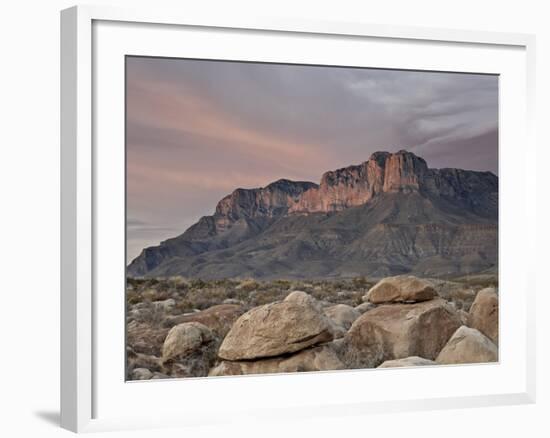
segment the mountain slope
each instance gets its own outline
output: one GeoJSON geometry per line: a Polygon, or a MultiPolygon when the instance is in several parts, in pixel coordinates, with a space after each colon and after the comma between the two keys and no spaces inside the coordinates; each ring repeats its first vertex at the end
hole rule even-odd
{"type": "Polygon", "coordinates": [[[496,269],[498,234],[498,178],[490,172],[478,172],[455,169],[429,169],[425,161],[410,152],[401,151],[394,154],[379,151],[363,164],[325,173],[319,184],[281,180],[259,189],[238,189],[218,202],[214,215],[204,217],[180,236],[144,250],[128,267],[128,276],[163,276],[180,275],[204,278],[242,277],[269,278],[345,277],[360,275],[380,276],[408,272],[426,275],[450,275],[496,269]]]}

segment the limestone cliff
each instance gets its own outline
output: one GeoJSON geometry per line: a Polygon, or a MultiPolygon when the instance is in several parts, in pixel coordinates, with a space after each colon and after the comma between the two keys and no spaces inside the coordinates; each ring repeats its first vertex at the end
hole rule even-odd
{"type": "Polygon", "coordinates": [[[376,152],[366,162],[324,173],[319,184],[281,179],[262,188],[236,190],[219,201],[212,216],[205,216],[181,235],[144,250],[128,267],[128,276],[154,276],[179,275],[213,278],[241,276],[266,277],[299,277],[308,275],[318,277],[382,274],[409,272],[449,274],[497,269],[498,177],[490,172],[480,172],[458,169],[430,169],[425,160],[410,152],[402,150],[396,153],[376,152]]]}

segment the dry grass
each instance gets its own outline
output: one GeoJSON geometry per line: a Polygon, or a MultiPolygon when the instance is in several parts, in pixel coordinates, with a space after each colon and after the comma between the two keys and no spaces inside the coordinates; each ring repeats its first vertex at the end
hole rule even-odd
{"type": "Polygon", "coordinates": [[[360,277],[347,280],[314,280],[310,281],[288,280],[260,281],[252,279],[235,280],[231,279],[206,281],[199,279],[188,280],[181,277],[162,279],[128,279],[127,303],[131,306],[141,303],[151,303],[157,301],[163,301],[171,298],[176,300],[175,313],[183,313],[206,309],[214,305],[220,304],[229,299],[241,301],[246,307],[252,307],[283,299],[290,292],[294,290],[302,290],[312,295],[317,299],[330,302],[347,304],[355,306],[361,303],[361,298],[374,283],[364,277],[360,277]]]}

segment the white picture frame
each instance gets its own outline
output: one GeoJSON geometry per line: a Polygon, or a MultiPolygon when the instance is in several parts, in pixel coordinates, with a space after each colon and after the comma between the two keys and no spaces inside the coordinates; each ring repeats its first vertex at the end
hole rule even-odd
{"type": "MultiPolygon", "coordinates": [[[[534,216],[525,208],[512,210],[506,196],[520,197],[526,207],[535,205],[535,175],[523,161],[512,163],[507,144],[521,140],[526,154],[535,150],[532,128],[534,105],[534,63],[535,41],[532,35],[300,20],[250,17],[230,21],[215,15],[199,16],[180,11],[136,10],[79,5],[61,12],[61,410],[61,427],[77,432],[202,424],[214,421],[240,421],[250,417],[270,419],[287,415],[294,418],[364,413],[530,403],[535,401],[535,331],[534,286],[528,263],[507,256],[508,250],[527,251],[534,246],[536,232],[534,216]],[[102,214],[113,206],[112,216],[117,217],[124,205],[116,206],[121,194],[114,189],[111,197],[105,189],[124,181],[124,168],[120,166],[120,126],[115,126],[123,109],[117,106],[121,98],[120,56],[128,53],[128,40],[134,45],[130,54],[139,52],[140,36],[146,30],[159,34],[145,51],[174,50],[160,34],[180,31],[200,33],[201,37],[226,31],[233,31],[235,43],[227,59],[266,57],[283,61],[276,49],[254,52],[254,39],[304,39],[304,44],[315,44],[315,39],[334,38],[336,45],[361,44],[365,41],[393,46],[404,54],[401,60],[379,59],[379,64],[393,68],[413,68],[419,60],[408,61],[401,46],[442,53],[438,60],[424,61],[425,68],[455,71],[462,55],[470,60],[461,71],[489,72],[503,75],[503,102],[501,117],[501,194],[506,194],[501,203],[501,213],[507,213],[500,227],[501,268],[517,264],[516,272],[506,271],[500,282],[517,291],[517,315],[513,315],[505,293],[501,308],[504,354],[496,368],[469,366],[390,371],[394,379],[410,380],[411,372],[419,383],[433,375],[443,383],[448,377],[478,380],[480,390],[434,387],[428,396],[419,388],[411,388],[407,395],[392,391],[386,398],[377,396],[372,371],[340,372],[210,379],[132,383],[119,381],[124,351],[116,352],[124,316],[120,312],[120,324],[114,322],[123,296],[123,283],[116,282],[121,270],[109,272],[102,268],[107,262],[105,236],[113,236],[112,242],[120,241],[116,230],[111,234],[102,214]],[[147,408],[151,415],[130,414],[122,409],[121,397],[155,399],[165,393],[168,400],[184,383],[187,391],[240,392],[257,397],[252,404],[243,404],[226,412],[214,406],[207,412],[198,401],[192,413],[182,407],[169,412],[161,404],[147,408]],[[334,391],[356,381],[367,382],[374,393],[349,396],[334,391]],[[286,404],[277,389],[303,388],[293,405],[286,404]],[[121,297],[111,303],[104,291],[106,283],[121,287],[121,297]],[[114,158],[109,168],[98,148],[111,144],[114,158]],[[522,220],[528,239],[519,240],[510,233],[522,220]],[[103,117],[108,107],[113,126],[107,128],[103,117]],[[262,399],[262,391],[272,391],[270,403],[262,399]],[[320,384],[325,385],[324,393],[308,392],[320,384]],[[512,315],[514,319],[515,337],[509,334],[512,315]],[[114,101],[104,99],[102,90],[108,90],[114,101]],[[509,170],[515,163],[517,167],[514,182],[509,170]],[[114,332],[112,346],[105,336],[114,332]],[[513,350],[516,357],[507,356],[505,352],[513,350]]],[[[214,56],[206,43],[193,52],[204,50],[206,58],[214,56]]],[[[300,52],[284,55],[299,60],[300,52]]],[[[327,58],[336,53],[322,53],[327,58]]],[[[111,251],[115,256],[123,249],[111,251]]]]}

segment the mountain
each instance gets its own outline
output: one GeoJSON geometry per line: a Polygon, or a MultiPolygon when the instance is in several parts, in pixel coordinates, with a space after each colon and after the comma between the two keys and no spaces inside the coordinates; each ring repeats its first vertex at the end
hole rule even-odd
{"type": "Polygon", "coordinates": [[[181,235],[163,242],[158,246],[146,248],[127,268],[128,276],[166,276],[179,275],[209,279],[232,277],[277,278],[333,278],[366,275],[376,277],[410,272],[420,275],[454,275],[497,270],[498,244],[498,177],[491,173],[449,168],[431,170],[424,159],[403,150],[396,153],[376,152],[364,163],[324,173],[319,184],[281,179],[262,188],[238,189],[218,202],[213,215],[203,217],[181,235]]]}

